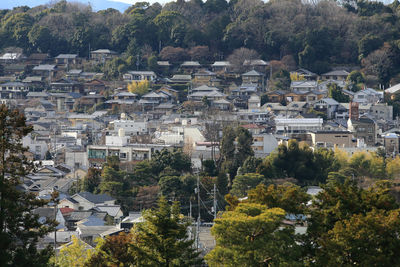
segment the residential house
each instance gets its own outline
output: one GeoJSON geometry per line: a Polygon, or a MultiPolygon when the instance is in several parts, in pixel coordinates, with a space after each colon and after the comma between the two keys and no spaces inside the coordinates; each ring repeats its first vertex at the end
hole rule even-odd
{"type": "Polygon", "coordinates": [[[227,61],[215,61],[211,66],[213,72],[220,73],[225,73],[230,72],[231,66],[231,64],[227,61]]]}
{"type": "Polygon", "coordinates": [[[39,65],[34,67],[32,71],[33,73],[34,74],[42,77],[47,78],[50,80],[55,77],[55,76],[57,72],[57,67],[56,65],[42,64],[44,65],[39,65]]]}
{"type": "Polygon", "coordinates": [[[110,216],[113,220],[115,224],[116,224],[120,223],[123,217],[123,213],[120,206],[118,205],[105,205],[99,204],[92,208],[92,209],[96,211],[102,212],[106,212],[108,216],[110,216]]]}
{"type": "Polygon", "coordinates": [[[103,92],[106,88],[106,86],[104,82],[100,80],[96,79],[93,80],[89,81],[88,81],[83,84],[84,90],[85,93],[89,93],[93,92],[95,93],[99,93],[103,92]]]}
{"type": "Polygon", "coordinates": [[[266,94],[268,97],[268,102],[276,103],[280,103],[284,101],[286,92],[279,90],[275,90],[277,91],[271,91],[266,93],[266,94]]]}
{"type": "Polygon", "coordinates": [[[291,72],[291,74],[295,74],[302,78],[304,78],[306,80],[317,80],[318,76],[318,75],[306,69],[300,68],[295,71],[291,72]]]}
{"type": "Polygon", "coordinates": [[[242,83],[247,84],[257,84],[263,91],[264,87],[264,74],[261,73],[254,70],[252,70],[241,75],[242,77],[242,83]]]}
{"type": "Polygon", "coordinates": [[[393,101],[396,97],[396,94],[397,96],[400,92],[400,83],[399,83],[384,90],[385,95],[388,95],[393,101]]]}
{"type": "Polygon", "coordinates": [[[173,147],[169,145],[153,144],[128,144],[126,138],[118,145],[102,145],[91,145],[87,146],[87,152],[89,165],[92,167],[100,167],[106,162],[106,158],[110,156],[117,156],[121,162],[140,161],[142,160],[151,159],[151,155],[155,152],[164,149],[170,149],[173,147]]]}
{"type": "Polygon", "coordinates": [[[350,73],[345,70],[335,70],[333,71],[332,71],[322,74],[321,77],[322,80],[336,80],[345,81],[350,73]]]}
{"type": "Polygon", "coordinates": [[[214,99],[216,100],[212,100],[211,104],[211,108],[212,107],[216,109],[225,111],[230,110],[231,110],[232,104],[232,103],[225,99],[214,99]]]}
{"type": "Polygon", "coordinates": [[[115,205],[115,199],[110,196],[106,194],[93,194],[89,192],[79,192],[70,198],[78,202],[78,209],[76,210],[89,210],[98,205],[115,205]]]}
{"type": "Polygon", "coordinates": [[[0,95],[0,99],[14,99],[12,100],[19,99],[24,99],[28,91],[28,86],[25,84],[21,82],[9,82],[1,84],[0,85],[0,90],[1,88],[0,95]]]}
{"type": "Polygon", "coordinates": [[[61,112],[64,111],[69,111],[73,110],[73,107],[76,101],[80,98],[81,98],[81,94],[72,92],[63,92],[59,93],[57,92],[53,92],[51,93],[50,94],[50,98],[51,102],[55,104],[57,111],[61,112]]]}
{"type": "Polygon", "coordinates": [[[278,142],[274,135],[265,133],[266,134],[253,134],[253,142],[251,146],[254,152],[254,155],[259,158],[264,158],[270,154],[272,152],[277,149],[278,145],[278,142]]]}
{"type": "Polygon", "coordinates": [[[73,80],[65,79],[67,78],[64,78],[60,79],[51,83],[50,86],[52,91],[61,92],[73,92],[83,94],[83,87],[84,87],[82,83],[73,80]]]}
{"type": "Polygon", "coordinates": [[[77,80],[81,77],[80,76],[83,72],[83,70],[79,69],[71,69],[66,73],[65,77],[68,79],[73,80],[77,80]]]}
{"type": "Polygon", "coordinates": [[[259,59],[254,59],[252,60],[246,60],[243,62],[243,66],[246,67],[247,70],[255,70],[262,73],[266,73],[267,69],[269,65],[266,61],[259,59]]]}
{"type": "Polygon", "coordinates": [[[55,57],[55,61],[57,65],[64,65],[66,66],[71,65],[75,65],[79,63],[78,56],[77,54],[59,54],[59,55],[55,57]]]}
{"type": "Polygon", "coordinates": [[[383,99],[383,92],[379,92],[373,89],[369,88],[365,88],[365,89],[359,91],[355,93],[354,94],[352,101],[354,102],[363,103],[377,103],[383,99]]]}
{"type": "Polygon", "coordinates": [[[114,51],[107,49],[97,49],[99,50],[91,51],[90,54],[90,59],[93,60],[100,62],[104,62],[108,60],[112,60],[113,58],[118,57],[118,53],[114,51]]]}
{"type": "Polygon", "coordinates": [[[248,100],[248,109],[251,110],[255,110],[260,109],[261,105],[261,100],[259,96],[255,94],[253,94],[253,96],[252,94],[248,100]]]}
{"type": "Polygon", "coordinates": [[[50,94],[46,92],[42,91],[40,92],[28,92],[26,96],[26,97],[28,100],[35,99],[44,100],[48,100],[50,96],[50,94]]]}
{"type": "Polygon", "coordinates": [[[369,146],[375,146],[377,138],[377,133],[376,135],[377,127],[375,121],[366,117],[360,117],[358,120],[349,118],[347,122],[348,126],[348,130],[352,132],[355,138],[363,140],[363,142],[369,146]]]}
{"type": "Polygon", "coordinates": [[[45,81],[44,77],[38,76],[29,76],[22,80],[23,84],[24,82],[28,87],[30,92],[31,91],[40,91],[44,89],[45,85],[45,81]]]}
{"type": "Polygon", "coordinates": [[[8,64],[15,63],[19,62],[26,58],[22,53],[14,52],[9,52],[2,54],[0,57],[0,63],[4,64],[8,64]]]}
{"type": "Polygon", "coordinates": [[[398,135],[395,133],[389,133],[383,136],[384,142],[385,151],[387,155],[393,157],[399,154],[400,145],[399,142],[399,135],[398,135]]]}
{"type": "Polygon", "coordinates": [[[328,119],[331,119],[335,117],[335,114],[340,104],[335,100],[332,98],[324,98],[320,100],[316,102],[315,102],[313,106],[314,110],[325,113],[328,119]]]}
{"type": "Polygon", "coordinates": [[[140,100],[139,99],[139,104],[145,109],[146,109],[150,108],[155,109],[153,108],[161,103],[168,102],[166,101],[170,100],[170,96],[161,91],[162,92],[158,92],[152,91],[142,96],[140,100]]]}
{"type": "Polygon", "coordinates": [[[316,81],[311,81],[306,80],[302,81],[292,81],[290,87],[291,90],[305,92],[316,90],[318,90],[318,82],[316,81]]]}
{"type": "Polygon", "coordinates": [[[315,131],[309,133],[311,137],[312,142],[312,146],[316,148],[324,147],[325,148],[341,148],[354,147],[358,144],[353,140],[353,135],[351,132],[347,131],[315,131]]]}
{"type": "Polygon", "coordinates": [[[172,78],[168,79],[170,80],[170,83],[177,84],[187,84],[191,83],[191,79],[192,79],[191,75],[187,75],[175,74],[177,75],[173,75],[172,78]]]}
{"type": "Polygon", "coordinates": [[[168,71],[171,66],[172,65],[168,62],[170,61],[157,61],[157,65],[162,69],[168,71]]]}
{"type": "Polygon", "coordinates": [[[194,85],[210,85],[212,79],[216,78],[216,73],[206,70],[201,70],[193,74],[194,77],[193,82],[194,85]]]}
{"type": "Polygon", "coordinates": [[[275,122],[276,128],[277,133],[304,133],[309,131],[313,131],[322,130],[323,120],[322,118],[275,118],[275,122]]]}
{"type": "Polygon", "coordinates": [[[24,147],[27,147],[30,152],[33,153],[35,161],[36,160],[44,160],[45,158],[45,156],[48,150],[48,144],[44,141],[33,138],[31,134],[29,134],[22,139],[22,143],[24,147]]]}
{"type": "Polygon", "coordinates": [[[378,120],[384,120],[389,121],[393,120],[393,106],[391,106],[386,103],[378,103],[371,105],[369,110],[369,114],[373,119],[378,120]]]}
{"type": "Polygon", "coordinates": [[[196,71],[202,67],[198,61],[185,61],[180,65],[180,69],[186,73],[192,73],[196,71]]]}
{"type": "Polygon", "coordinates": [[[125,134],[129,136],[137,135],[141,135],[148,134],[149,131],[148,126],[148,122],[144,121],[123,120],[122,119],[120,120],[115,120],[110,122],[110,128],[114,130],[112,130],[114,134],[117,134],[120,129],[123,129],[125,134]]]}
{"type": "Polygon", "coordinates": [[[26,64],[29,65],[33,66],[42,64],[46,64],[50,62],[51,59],[49,54],[43,53],[32,53],[27,59],[26,64]]]}
{"type": "Polygon", "coordinates": [[[123,75],[124,82],[125,81],[147,81],[152,82],[156,80],[157,76],[153,71],[129,71],[129,72],[123,75]]]}

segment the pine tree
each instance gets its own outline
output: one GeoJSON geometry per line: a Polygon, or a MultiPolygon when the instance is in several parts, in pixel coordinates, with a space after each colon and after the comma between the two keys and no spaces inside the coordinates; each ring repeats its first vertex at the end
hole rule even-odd
{"type": "Polygon", "coordinates": [[[190,223],[180,214],[179,202],[175,202],[170,206],[165,198],[161,197],[158,203],[159,208],[156,210],[149,210],[144,212],[143,217],[145,222],[137,225],[133,231],[138,237],[138,242],[132,245],[132,249],[137,255],[141,255],[142,259],[138,266],[163,266],[167,267],[174,266],[193,266],[202,262],[198,254],[193,247],[193,240],[188,239],[188,227],[190,223]]]}
{"type": "Polygon", "coordinates": [[[21,142],[22,138],[32,131],[32,127],[27,126],[25,119],[22,113],[15,109],[10,109],[4,105],[0,105],[0,265],[5,266],[44,266],[47,262],[51,254],[50,248],[38,252],[36,248],[38,239],[54,229],[55,221],[46,221],[45,225],[38,221],[38,216],[33,214],[32,210],[46,204],[45,201],[37,199],[33,194],[24,192],[18,188],[24,176],[33,170],[33,164],[27,160],[24,154],[27,150],[23,147],[21,142]]]}

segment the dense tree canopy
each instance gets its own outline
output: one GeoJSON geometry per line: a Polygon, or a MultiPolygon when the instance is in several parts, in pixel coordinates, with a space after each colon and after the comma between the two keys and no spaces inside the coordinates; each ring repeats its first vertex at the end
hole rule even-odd
{"type": "Polygon", "coordinates": [[[318,73],[326,72],[332,64],[361,65],[368,75],[375,75],[381,83],[387,83],[399,70],[399,62],[398,31],[399,17],[397,1],[389,5],[367,1],[319,1],[311,2],[296,0],[272,1],[248,0],[228,1],[222,0],[201,2],[194,0],[168,3],[164,6],[142,2],[135,4],[122,13],[112,8],[94,13],[89,6],[61,1],[51,5],[32,8],[24,7],[3,11],[0,15],[0,35],[4,41],[0,47],[19,46],[28,53],[37,52],[50,52],[53,56],[62,53],[78,53],[87,58],[89,43],[92,49],[109,48],[130,56],[141,55],[147,57],[162,52],[159,57],[173,62],[186,59],[201,60],[218,60],[223,57],[228,58],[239,69],[245,59],[263,58],[269,60],[279,60],[290,57],[300,66],[318,73]]]}

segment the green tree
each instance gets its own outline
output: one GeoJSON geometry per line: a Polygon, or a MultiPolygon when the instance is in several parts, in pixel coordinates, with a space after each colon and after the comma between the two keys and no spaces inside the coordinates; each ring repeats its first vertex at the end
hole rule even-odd
{"type": "MultiPolygon", "coordinates": [[[[322,186],[324,190],[317,195],[310,210],[310,216],[307,229],[308,243],[310,250],[310,254],[309,259],[317,265],[323,265],[327,263],[327,259],[334,261],[333,257],[337,257],[337,261],[343,261],[346,267],[349,261],[358,261],[359,254],[349,255],[348,252],[360,250],[361,251],[367,252],[366,247],[373,247],[378,244],[379,245],[380,240],[375,240],[373,231],[370,236],[369,234],[372,227],[379,232],[381,220],[387,220],[379,217],[382,215],[390,213],[399,209],[395,199],[390,193],[390,183],[383,181],[377,183],[368,189],[363,189],[358,186],[356,181],[350,179],[342,175],[337,175],[331,176],[327,184],[322,186]],[[354,240],[354,242],[349,242],[346,229],[350,224],[354,225],[347,230],[354,232],[355,235],[360,234],[354,240]],[[326,251],[332,248],[333,243],[346,248],[346,251],[340,250],[335,250],[330,254],[326,251]],[[365,228],[359,226],[366,226],[370,221],[372,224],[365,228]]],[[[369,257],[379,256],[381,252],[380,249],[376,249],[369,257]]],[[[388,239],[386,245],[395,240],[388,239]]],[[[389,252],[388,257],[392,260],[391,255],[389,252]]],[[[368,254],[363,255],[367,258],[368,254]]],[[[377,257],[376,260],[382,260],[377,257]]],[[[379,264],[375,266],[383,266],[379,264]]]]}
{"type": "Polygon", "coordinates": [[[38,215],[34,215],[32,211],[36,208],[44,206],[47,202],[36,198],[34,194],[22,191],[18,187],[21,183],[23,177],[33,170],[33,164],[28,160],[24,154],[28,149],[22,146],[22,138],[32,131],[32,127],[26,125],[25,116],[16,109],[10,109],[4,105],[0,105],[0,195],[0,261],[2,266],[41,266],[46,265],[53,250],[49,247],[40,251],[37,250],[37,243],[39,239],[49,232],[54,230],[56,223],[54,220],[47,220],[43,225],[38,219],[38,215]]]}
{"type": "Polygon", "coordinates": [[[245,174],[236,176],[234,180],[233,181],[232,189],[230,192],[231,194],[239,197],[243,197],[246,196],[248,190],[255,188],[259,184],[264,181],[264,176],[256,173],[247,173],[245,174]]]}
{"type": "Polygon", "coordinates": [[[108,236],[103,239],[99,238],[97,241],[96,247],[89,259],[85,261],[85,266],[96,266],[100,267],[115,266],[138,266],[139,259],[139,255],[133,253],[130,248],[131,244],[135,244],[139,241],[136,236],[132,233],[120,233],[119,235],[113,236],[108,236]]]}
{"type": "Polygon", "coordinates": [[[362,89],[363,85],[363,84],[365,81],[364,74],[359,71],[352,71],[347,78],[347,83],[346,88],[350,89],[351,91],[356,92],[362,89]]]}
{"type": "Polygon", "coordinates": [[[283,69],[280,69],[280,70],[274,73],[272,77],[273,87],[273,89],[282,90],[288,90],[290,87],[291,83],[290,74],[287,70],[283,69]]]}
{"type": "Polygon", "coordinates": [[[294,228],[288,227],[279,228],[285,215],[285,211],[279,208],[269,208],[264,205],[253,203],[239,203],[234,209],[223,213],[221,217],[215,220],[211,231],[216,240],[216,246],[205,258],[208,265],[213,266],[296,266],[303,266],[299,260],[301,253],[300,246],[295,243],[294,228]]]}
{"type": "Polygon", "coordinates": [[[139,262],[139,266],[163,266],[167,267],[176,266],[191,266],[202,263],[199,255],[193,247],[193,240],[188,240],[188,226],[191,224],[181,215],[178,202],[174,202],[171,206],[164,197],[161,197],[158,203],[159,208],[156,210],[148,210],[143,213],[144,222],[137,225],[132,230],[134,234],[138,235],[140,242],[132,244],[131,249],[140,255],[144,255],[143,259],[139,262]]]}
{"type": "Polygon", "coordinates": [[[83,179],[82,190],[85,191],[89,192],[94,193],[98,190],[98,186],[100,185],[101,179],[101,170],[100,170],[96,168],[90,168],[89,167],[88,172],[84,178],[83,179]]]}
{"type": "Polygon", "coordinates": [[[248,157],[253,156],[254,156],[254,152],[251,146],[253,143],[253,138],[251,133],[246,129],[242,127],[238,127],[236,131],[237,148],[237,152],[235,156],[235,158],[237,166],[242,166],[244,162],[248,157]]]}
{"type": "Polygon", "coordinates": [[[350,98],[349,96],[344,94],[341,89],[337,84],[333,83],[329,84],[328,85],[328,96],[332,98],[340,103],[346,103],[350,102],[350,98]]]}
{"type": "Polygon", "coordinates": [[[33,47],[35,49],[43,53],[46,53],[50,51],[50,49],[52,42],[52,36],[50,30],[46,27],[41,26],[37,24],[35,24],[29,32],[28,34],[28,38],[30,43],[33,47]]]}
{"type": "Polygon", "coordinates": [[[400,210],[395,210],[387,211],[375,209],[365,214],[355,214],[348,219],[337,222],[332,230],[328,232],[326,241],[320,252],[323,256],[324,264],[330,266],[352,266],[356,265],[363,266],[396,266],[400,265],[400,260],[397,256],[397,252],[400,248],[400,241],[398,237],[400,233],[400,210]]]}
{"type": "Polygon", "coordinates": [[[257,171],[258,167],[262,162],[262,158],[258,158],[254,156],[249,156],[243,163],[243,164],[239,170],[239,174],[252,173],[258,172],[257,171]]]}
{"type": "Polygon", "coordinates": [[[298,186],[290,183],[286,183],[282,185],[276,185],[272,184],[268,186],[261,184],[256,187],[248,192],[248,201],[251,203],[256,203],[265,205],[270,208],[280,208],[284,210],[288,213],[297,214],[304,214],[307,210],[306,204],[310,199],[309,195],[305,192],[298,186]]]}
{"type": "Polygon", "coordinates": [[[152,168],[154,174],[158,176],[165,168],[169,167],[174,170],[180,173],[187,172],[191,172],[192,165],[190,157],[184,153],[183,153],[181,149],[175,149],[172,151],[167,150],[169,149],[164,149],[160,151],[156,151],[152,156],[150,164],[152,168]]]}

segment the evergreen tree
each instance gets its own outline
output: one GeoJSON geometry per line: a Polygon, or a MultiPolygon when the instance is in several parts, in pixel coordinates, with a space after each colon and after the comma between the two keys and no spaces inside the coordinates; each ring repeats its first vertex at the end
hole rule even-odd
{"type": "Polygon", "coordinates": [[[132,248],[133,252],[143,256],[138,266],[163,266],[167,267],[176,266],[191,266],[202,263],[199,255],[193,247],[193,240],[188,240],[188,226],[191,224],[180,213],[179,203],[175,202],[170,206],[165,198],[161,197],[158,203],[159,208],[155,210],[148,210],[143,213],[144,222],[139,224],[133,229],[133,233],[138,235],[139,242],[132,244],[132,248]]]}
{"type": "Polygon", "coordinates": [[[43,224],[39,222],[38,216],[32,213],[33,209],[46,205],[46,201],[40,200],[33,194],[22,191],[18,186],[21,182],[22,177],[26,175],[33,170],[33,164],[27,160],[24,154],[28,149],[22,146],[22,138],[32,131],[32,127],[26,125],[25,117],[17,110],[8,109],[5,105],[1,105],[0,108],[0,219],[0,265],[5,266],[45,266],[51,254],[51,247],[37,252],[36,248],[38,239],[54,229],[56,222],[48,220],[43,224]]]}

